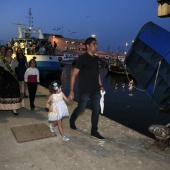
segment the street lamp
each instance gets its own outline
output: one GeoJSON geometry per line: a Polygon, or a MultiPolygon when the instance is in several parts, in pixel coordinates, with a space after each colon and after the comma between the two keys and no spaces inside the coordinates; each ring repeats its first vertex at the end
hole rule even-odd
{"type": "Polygon", "coordinates": [[[128,44],[127,42],[125,45],[126,47],[125,54],[127,54],[128,44]]]}
{"type": "MultiPolygon", "coordinates": [[[[126,48],[124,54],[128,54],[127,53],[129,47],[129,43],[125,43],[126,48]]],[[[134,43],[134,40],[132,40],[132,43],[131,41],[130,46],[134,43]]]]}

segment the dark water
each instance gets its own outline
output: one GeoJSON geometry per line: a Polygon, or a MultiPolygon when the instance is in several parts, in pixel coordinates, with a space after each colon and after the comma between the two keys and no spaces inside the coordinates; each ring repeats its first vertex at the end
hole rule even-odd
{"type": "MultiPolygon", "coordinates": [[[[105,103],[103,116],[104,116],[121,124],[126,126],[147,136],[152,137],[154,136],[148,132],[148,127],[153,124],[160,124],[165,125],[169,123],[170,123],[170,114],[161,114],[157,112],[157,108],[156,107],[152,102],[150,98],[146,93],[146,92],[138,90],[134,88],[130,91],[128,86],[129,82],[127,78],[128,77],[123,76],[107,75],[107,71],[105,68],[101,68],[100,70],[103,83],[104,86],[106,91],[104,104],[105,103]]],[[[63,88],[64,86],[63,92],[67,95],[69,94],[70,78],[72,70],[73,69],[71,65],[66,65],[68,66],[63,67],[63,79],[62,77],[63,84],[63,88]]],[[[78,89],[77,84],[76,82],[75,89],[75,101],[78,101],[78,89]]],[[[87,107],[91,107],[89,103],[87,107]]],[[[137,84],[134,85],[137,86],[137,84]]]]}

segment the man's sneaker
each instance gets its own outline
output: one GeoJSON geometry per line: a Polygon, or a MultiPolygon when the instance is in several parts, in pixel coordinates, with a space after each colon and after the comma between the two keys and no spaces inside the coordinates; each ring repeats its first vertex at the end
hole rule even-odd
{"type": "Polygon", "coordinates": [[[69,138],[67,136],[63,136],[62,139],[62,141],[69,141],[69,138]]]}
{"type": "Polygon", "coordinates": [[[54,128],[51,123],[50,125],[49,128],[50,126],[50,131],[52,132],[56,132],[54,130],[54,128]]]}
{"type": "Polygon", "coordinates": [[[91,137],[95,138],[99,140],[105,140],[104,136],[103,138],[98,132],[96,133],[91,133],[91,137]]]}
{"type": "Polygon", "coordinates": [[[74,122],[70,120],[69,119],[70,123],[70,128],[73,130],[77,130],[76,125],[75,127],[75,122],[74,122]]]}

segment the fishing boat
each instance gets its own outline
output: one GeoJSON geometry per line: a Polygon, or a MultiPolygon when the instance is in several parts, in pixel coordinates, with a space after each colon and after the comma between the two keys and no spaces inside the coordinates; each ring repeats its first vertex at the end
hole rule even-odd
{"type": "Polygon", "coordinates": [[[112,64],[108,66],[108,72],[111,74],[126,75],[130,73],[127,72],[126,71],[124,68],[118,68],[117,66],[113,66],[112,64]]]}
{"type": "MultiPolygon", "coordinates": [[[[31,27],[27,28],[22,28],[23,24],[12,23],[18,25],[18,37],[13,39],[13,45],[12,47],[14,51],[14,55],[15,55],[16,49],[19,47],[21,47],[27,58],[27,61],[30,61],[30,59],[35,59],[37,64],[37,68],[39,69],[40,73],[40,82],[47,85],[52,81],[56,79],[60,79],[62,71],[61,68],[60,63],[57,56],[53,56],[51,50],[52,52],[52,47],[50,42],[46,39],[45,40],[41,30],[42,29],[32,29],[31,27]],[[39,36],[36,38],[31,35],[36,34],[39,36]],[[47,49],[46,47],[48,46],[48,50],[45,49],[47,49]]],[[[29,10],[29,17],[32,18],[31,10],[29,10]]]]}
{"type": "Polygon", "coordinates": [[[108,61],[108,72],[112,74],[125,75],[129,75],[128,71],[127,73],[125,62],[124,64],[125,58],[126,56],[122,54],[120,55],[117,53],[114,58],[114,59],[108,61]]]}
{"type": "MultiPolygon", "coordinates": [[[[40,52],[36,52],[38,51],[33,48],[35,47],[29,47],[24,49],[26,58],[27,56],[27,59],[28,63],[31,59],[35,59],[35,60],[37,64],[37,68],[39,69],[40,73],[40,82],[43,84],[48,84],[52,81],[60,78],[62,72],[60,64],[57,56],[55,56],[48,54],[40,52]]],[[[46,42],[47,44],[47,40],[43,39],[35,38],[30,38],[32,37],[27,38],[23,37],[24,38],[15,38],[14,41],[14,45],[16,41],[18,44],[22,42],[27,42],[31,43],[35,41],[39,42],[40,44],[40,49],[46,42]]],[[[16,46],[13,46],[14,52],[14,58],[15,56],[15,49],[17,49],[16,46]]],[[[41,49],[38,50],[41,51],[41,49]]]]}

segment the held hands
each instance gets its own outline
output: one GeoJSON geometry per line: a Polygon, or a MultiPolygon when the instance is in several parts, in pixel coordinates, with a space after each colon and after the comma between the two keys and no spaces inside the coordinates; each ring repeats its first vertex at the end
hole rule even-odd
{"type": "Polygon", "coordinates": [[[100,91],[104,92],[105,90],[103,86],[104,85],[100,86],[100,91]]]}
{"type": "Polygon", "coordinates": [[[74,98],[74,92],[72,91],[70,91],[68,98],[71,102],[74,98]]]}

